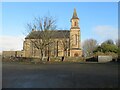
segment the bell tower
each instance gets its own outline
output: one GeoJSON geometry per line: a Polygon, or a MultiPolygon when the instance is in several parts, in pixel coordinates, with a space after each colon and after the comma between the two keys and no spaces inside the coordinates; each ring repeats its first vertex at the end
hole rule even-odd
{"type": "Polygon", "coordinates": [[[79,23],[79,19],[77,15],[76,9],[74,8],[73,16],[72,17],[70,21],[71,21],[70,35],[70,56],[81,56],[82,54],[82,52],[80,46],[80,30],[79,23]]]}
{"type": "Polygon", "coordinates": [[[76,9],[74,7],[73,17],[72,15],[71,22],[71,28],[78,28],[79,30],[79,19],[77,15],[76,9]]]}

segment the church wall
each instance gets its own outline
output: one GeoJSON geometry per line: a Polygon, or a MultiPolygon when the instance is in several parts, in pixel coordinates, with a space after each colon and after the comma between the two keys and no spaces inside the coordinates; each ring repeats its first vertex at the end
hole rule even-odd
{"type": "MultiPolygon", "coordinates": [[[[64,56],[64,48],[62,43],[63,42],[61,41],[65,39],[58,39],[54,39],[54,43],[53,44],[49,46],[49,55],[52,56],[64,56]]],[[[33,47],[33,46],[30,41],[31,40],[27,39],[24,41],[23,50],[24,48],[24,57],[40,57],[40,50],[36,49],[38,48],[33,47]]],[[[47,47],[45,54],[45,56],[48,56],[48,49],[47,47]]],[[[69,45],[69,38],[65,40],[68,40],[67,41],[67,45],[69,45]]],[[[67,50],[67,54],[68,56],[68,52],[67,50]]]]}
{"type": "Polygon", "coordinates": [[[70,50],[70,56],[73,57],[82,56],[82,50],[70,50]]]}
{"type": "Polygon", "coordinates": [[[79,34],[80,30],[79,29],[75,30],[73,28],[70,32],[70,39],[71,47],[74,48],[80,48],[80,32],[79,34]],[[77,39],[76,38],[77,35],[77,39]],[[77,44],[76,43],[77,40],[77,44]]]}
{"type": "Polygon", "coordinates": [[[25,39],[23,47],[24,55],[24,57],[32,57],[32,45],[30,40],[29,39],[25,39]]]}

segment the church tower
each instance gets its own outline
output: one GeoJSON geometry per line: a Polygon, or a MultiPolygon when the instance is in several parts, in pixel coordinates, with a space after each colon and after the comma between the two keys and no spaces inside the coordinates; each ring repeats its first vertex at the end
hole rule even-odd
{"type": "Polygon", "coordinates": [[[82,54],[82,52],[80,46],[80,30],[79,23],[79,19],[77,15],[76,9],[74,9],[73,15],[71,19],[71,23],[70,34],[70,56],[74,57],[75,56],[81,56],[82,54]]]}

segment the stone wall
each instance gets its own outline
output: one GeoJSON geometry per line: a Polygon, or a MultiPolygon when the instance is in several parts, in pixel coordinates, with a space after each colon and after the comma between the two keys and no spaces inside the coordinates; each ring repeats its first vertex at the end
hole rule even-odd
{"type": "Polygon", "coordinates": [[[112,56],[107,55],[105,56],[102,55],[101,57],[99,54],[98,58],[98,62],[108,62],[112,61],[112,56]]]}
{"type": "Polygon", "coordinates": [[[2,53],[2,57],[23,57],[23,51],[3,51],[2,53]]]}
{"type": "Polygon", "coordinates": [[[82,56],[82,50],[70,50],[70,56],[73,57],[82,56]]]}

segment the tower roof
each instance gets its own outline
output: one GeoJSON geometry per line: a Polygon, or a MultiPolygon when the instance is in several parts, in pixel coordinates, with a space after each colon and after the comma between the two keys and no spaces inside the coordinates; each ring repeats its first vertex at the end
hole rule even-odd
{"type": "Polygon", "coordinates": [[[74,8],[73,16],[72,19],[79,19],[77,15],[76,8],[74,8]]]}

